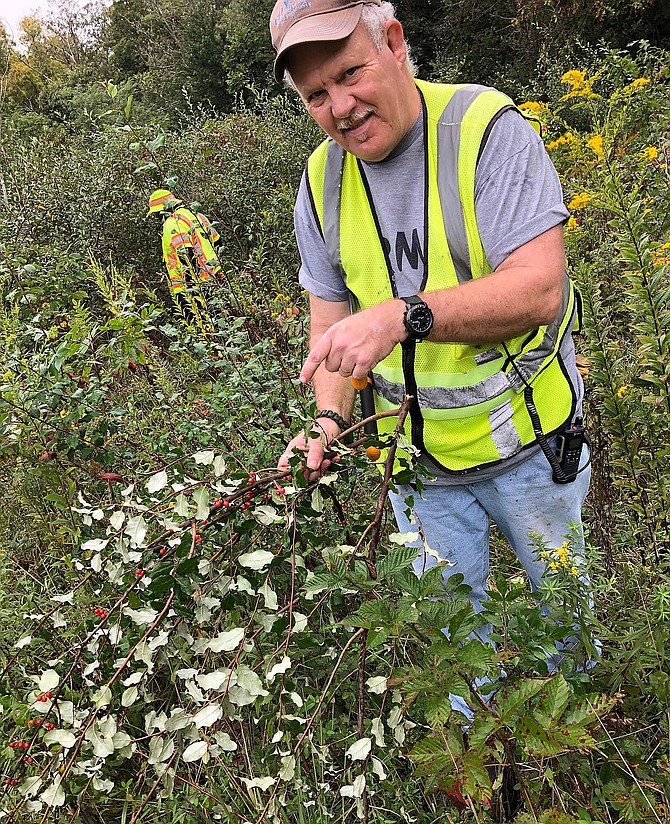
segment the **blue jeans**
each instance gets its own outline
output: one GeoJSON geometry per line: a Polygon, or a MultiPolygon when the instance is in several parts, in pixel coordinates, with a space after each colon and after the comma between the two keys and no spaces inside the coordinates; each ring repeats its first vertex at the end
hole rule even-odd
{"type": "MultiPolygon", "coordinates": [[[[553,482],[551,468],[543,453],[539,452],[515,468],[492,479],[451,486],[427,485],[420,495],[408,487],[400,487],[399,494],[389,493],[400,533],[417,532],[417,523],[410,523],[405,513],[405,495],[414,495],[413,517],[420,522],[429,549],[451,565],[445,568],[445,579],[460,572],[471,591],[469,597],[476,612],[481,611],[481,603],[486,597],[486,586],[489,573],[489,541],[490,521],[495,522],[508,541],[527,574],[533,592],[538,588],[545,569],[544,562],[537,557],[537,546],[530,538],[530,533],[539,534],[549,548],[558,548],[574,529],[581,535],[581,509],[588,490],[591,471],[590,466],[578,474],[575,482],[560,485],[553,482]]],[[[414,568],[417,575],[436,564],[438,559],[424,550],[415,561],[414,568]]],[[[462,699],[451,700],[455,708],[465,711],[462,699]]],[[[488,628],[484,627],[476,633],[483,641],[487,638],[488,628]]],[[[585,446],[580,465],[585,466],[588,460],[588,450],[585,446]]],[[[420,538],[411,545],[424,547],[420,538]]]]}

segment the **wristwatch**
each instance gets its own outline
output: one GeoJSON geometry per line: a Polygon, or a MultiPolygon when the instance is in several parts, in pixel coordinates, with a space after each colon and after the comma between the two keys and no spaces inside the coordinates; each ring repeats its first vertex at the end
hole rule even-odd
{"type": "Polygon", "coordinates": [[[434,317],[432,311],[426,303],[416,295],[401,298],[406,302],[406,308],[403,320],[405,328],[408,334],[408,340],[420,341],[426,338],[431,332],[434,322],[434,317]]]}

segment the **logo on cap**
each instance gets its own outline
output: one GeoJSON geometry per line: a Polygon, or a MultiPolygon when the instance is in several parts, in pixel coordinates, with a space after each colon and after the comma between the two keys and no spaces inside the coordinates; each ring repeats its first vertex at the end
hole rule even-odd
{"type": "Polygon", "coordinates": [[[282,26],[288,19],[303,9],[311,7],[311,2],[308,0],[284,0],[274,20],[274,25],[278,27],[282,26]]]}

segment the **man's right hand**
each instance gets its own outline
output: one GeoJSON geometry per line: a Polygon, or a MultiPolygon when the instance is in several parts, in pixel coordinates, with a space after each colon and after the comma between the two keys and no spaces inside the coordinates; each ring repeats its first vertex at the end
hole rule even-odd
{"type": "Polygon", "coordinates": [[[289,459],[293,455],[302,453],[305,478],[310,482],[315,481],[326,473],[335,459],[327,456],[327,446],[341,433],[337,423],[327,418],[320,418],[312,423],[310,437],[306,438],[305,433],[301,433],[292,439],[287,446],[278,463],[278,470],[283,471],[289,470],[289,459]]]}

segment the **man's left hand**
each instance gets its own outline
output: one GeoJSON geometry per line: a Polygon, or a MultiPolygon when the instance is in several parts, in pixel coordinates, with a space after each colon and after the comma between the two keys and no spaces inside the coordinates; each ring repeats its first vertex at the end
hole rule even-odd
{"type": "Polygon", "coordinates": [[[398,343],[402,342],[407,336],[403,321],[405,304],[403,300],[394,299],[369,308],[347,317],[333,324],[314,345],[301,371],[300,380],[304,383],[309,382],[322,362],[328,372],[337,372],[343,377],[365,378],[370,370],[388,355],[398,343]]]}

